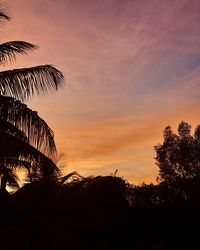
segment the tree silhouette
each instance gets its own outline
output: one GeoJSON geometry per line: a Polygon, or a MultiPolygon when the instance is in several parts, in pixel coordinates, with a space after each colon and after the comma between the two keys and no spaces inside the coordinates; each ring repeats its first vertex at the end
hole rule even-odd
{"type": "MultiPolygon", "coordinates": [[[[51,65],[44,65],[40,66],[10,70],[0,72],[0,164],[1,186],[2,190],[6,188],[7,183],[17,186],[16,168],[22,168],[26,170],[31,181],[32,179],[39,178],[54,178],[59,172],[59,171],[53,160],[56,154],[56,149],[53,132],[48,126],[45,121],[40,118],[36,112],[31,110],[25,104],[21,103],[36,94],[45,93],[56,90],[63,85],[64,78],[61,72],[51,65]]],[[[24,54],[37,48],[37,46],[23,41],[12,41],[0,44],[0,64],[4,65],[15,59],[17,54],[24,54]]],[[[5,12],[2,6],[0,6],[0,21],[10,20],[10,18],[5,12]]]]}
{"type": "Polygon", "coordinates": [[[200,175],[200,127],[199,125],[196,127],[194,135],[191,135],[191,126],[187,123],[182,121],[178,127],[178,134],[175,134],[172,130],[170,126],[168,126],[164,129],[163,134],[164,139],[163,144],[159,144],[155,146],[156,154],[156,163],[159,168],[159,179],[162,181],[172,182],[180,179],[184,180],[189,179],[196,177],[200,175]]]}

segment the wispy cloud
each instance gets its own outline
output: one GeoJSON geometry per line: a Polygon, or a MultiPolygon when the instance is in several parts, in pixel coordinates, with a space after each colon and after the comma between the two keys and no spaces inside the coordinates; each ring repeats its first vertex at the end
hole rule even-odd
{"type": "Polygon", "coordinates": [[[161,132],[165,125],[171,124],[175,126],[181,120],[186,120],[194,124],[198,123],[199,112],[200,52],[200,2],[196,0],[173,0],[168,1],[156,0],[138,0],[134,1],[108,0],[104,1],[98,0],[56,1],[33,1],[18,0],[8,2],[14,18],[12,23],[5,28],[4,39],[24,39],[40,45],[40,50],[28,58],[21,58],[16,65],[21,66],[49,63],[57,65],[65,74],[67,84],[63,91],[54,95],[44,98],[36,98],[29,104],[35,109],[46,119],[55,132],[59,150],[66,152],[69,165],[85,173],[97,172],[106,173],[117,167],[122,171],[123,175],[133,181],[138,180],[150,181],[155,179],[156,169],[153,165],[153,147],[161,138],[161,132]]]}

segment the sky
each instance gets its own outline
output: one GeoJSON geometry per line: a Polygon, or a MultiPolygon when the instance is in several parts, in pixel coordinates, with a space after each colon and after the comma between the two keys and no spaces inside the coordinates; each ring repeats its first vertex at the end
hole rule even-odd
{"type": "Polygon", "coordinates": [[[1,42],[13,40],[24,40],[39,45],[39,49],[26,56],[19,56],[10,68],[26,67],[45,64],[52,64],[62,71],[65,77],[65,85],[59,92],[35,97],[28,101],[29,107],[38,111],[39,115],[45,120],[54,131],[58,152],[65,155],[61,158],[63,173],[78,171],[82,176],[111,174],[118,170],[117,174],[130,182],[135,184],[155,182],[158,174],[158,168],[155,164],[155,155],[154,146],[162,142],[162,131],[169,124],[176,131],[177,125],[183,120],[188,122],[194,127],[200,123],[200,26],[200,0],[194,0],[51,0],[7,0],[7,11],[12,18],[11,22],[0,25],[1,42]]]}

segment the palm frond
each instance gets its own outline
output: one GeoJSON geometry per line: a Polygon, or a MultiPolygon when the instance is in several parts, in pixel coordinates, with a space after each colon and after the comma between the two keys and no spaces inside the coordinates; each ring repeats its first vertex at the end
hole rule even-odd
{"type": "Polygon", "coordinates": [[[6,179],[6,180],[9,184],[10,186],[19,188],[18,182],[19,180],[15,173],[12,170],[12,169],[6,167],[5,165],[1,164],[0,167],[0,174],[4,176],[2,178],[6,179]]]}
{"type": "Polygon", "coordinates": [[[46,155],[50,157],[54,158],[56,154],[56,148],[54,138],[54,134],[52,130],[48,126],[46,122],[38,116],[37,112],[31,110],[24,104],[18,101],[11,97],[0,96],[0,128],[3,127],[4,131],[10,129],[13,135],[18,136],[20,132],[20,137],[22,141],[28,140],[27,142],[46,155]],[[22,136],[24,132],[25,137],[22,136]]]}
{"type": "Polygon", "coordinates": [[[64,77],[61,72],[51,65],[43,65],[34,67],[18,69],[11,70],[0,72],[0,95],[11,96],[22,101],[36,94],[44,93],[45,95],[51,91],[55,91],[62,86],[64,81],[64,77]]]}
{"type": "Polygon", "coordinates": [[[6,160],[10,159],[14,161],[15,160],[30,162],[29,163],[33,172],[36,169],[39,174],[39,177],[43,179],[54,179],[61,174],[58,168],[52,160],[43,154],[38,150],[32,146],[28,143],[23,141],[12,135],[11,135],[0,129],[0,151],[1,159],[5,159],[6,160]]]}
{"type": "Polygon", "coordinates": [[[6,20],[8,20],[8,22],[11,18],[4,13],[0,11],[0,22],[6,20]]]}
{"type": "Polygon", "coordinates": [[[7,15],[6,11],[7,13],[6,9],[7,5],[5,3],[1,2],[0,3],[0,22],[7,20],[8,22],[11,18],[7,15]]]}
{"type": "Polygon", "coordinates": [[[8,42],[5,43],[1,44],[0,45],[0,64],[2,64],[4,65],[16,59],[16,54],[27,54],[27,51],[31,51],[37,48],[37,46],[27,42],[21,41],[12,41],[8,42]]]}
{"type": "MultiPolygon", "coordinates": [[[[29,143],[29,141],[27,137],[24,132],[20,130],[12,124],[2,119],[0,119],[0,130],[17,138],[18,139],[23,141],[29,143]]],[[[1,137],[0,139],[1,141],[1,137]]]]}
{"type": "Polygon", "coordinates": [[[63,185],[69,178],[75,175],[77,176],[79,174],[75,171],[74,171],[70,173],[61,178],[60,183],[59,181],[59,185],[63,185]]]}
{"type": "Polygon", "coordinates": [[[32,167],[30,162],[25,160],[22,160],[10,157],[11,156],[7,157],[4,157],[0,156],[0,164],[3,164],[7,168],[16,170],[17,169],[23,169],[29,171],[31,168],[32,167]]]}

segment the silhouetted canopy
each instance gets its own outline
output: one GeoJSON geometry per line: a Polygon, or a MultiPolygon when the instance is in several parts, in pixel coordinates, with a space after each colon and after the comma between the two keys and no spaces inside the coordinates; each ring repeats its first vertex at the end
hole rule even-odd
{"type": "Polygon", "coordinates": [[[35,94],[43,93],[47,93],[50,91],[54,91],[63,85],[64,78],[61,72],[51,65],[44,65],[28,68],[17,69],[0,72],[0,95],[11,96],[22,101],[29,98],[35,94]]]}
{"type": "Polygon", "coordinates": [[[12,41],[8,42],[5,43],[1,44],[0,45],[0,64],[7,64],[7,63],[12,61],[16,59],[16,54],[27,54],[27,51],[31,51],[37,48],[38,46],[32,44],[27,42],[21,41],[12,41]]]}
{"type": "Polygon", "coordinates": [[[19,130],[11,124],[7,125],[5,130],[5,124],[0,124],[0,147],[1,149],[0,164],[7,166],[8,169],[13,169],[21,167],[25,168],[31,175],[31,172],[37,173],[39,178],[55,178],[60,172],[58,168],[55,164],[51,159],[47,157],[38,150],[32,146],[28,143],[28,139],[23,132],[19,130]]]}
{"type": "MultiPolygon", "coordinates": [[[[0,164],[1,188],[5,189],[7,183],[17,186],[17,182],[16,169],[21,168],[26,170],[30,179],[55,179],[61,173],[53,161],[56,155],[56,149],[53,132],[48,126],[45,121],[38,116],[37,112],[30,109],[26,105],[21,102],[36,94],[42,93],[46,94],[51,91],[55,91],[64,84],[64,77],[62,73],[52,65],[41,65],[39,66],[10,70],[0,72],[0,164]]],[[[17,54],[24,54],[37,48],[37,46],[27,42],[21,41],[11,41],[0,44],[0,64],[5,65],[15,59],[17,54]]],[[[5,5],[0,3],[0,21],[10,20],[5,11],[5,5]]]]}
{"type": "Polygon", "coordinates": [[[52,130],[48,126],[46,122],[38,116],[37,112],[31,110],[24,104],[18,101],[11,97],[0,96],[0,115],[1,125],[8,126],[8,123],[12,124],[18,129],[24,132],[27,137],[28,141],[31,145],[35,147],[46,155],[50,157],[54,156],[56,152],[56,148],[54,140],[54,135],[52,130]]]}

